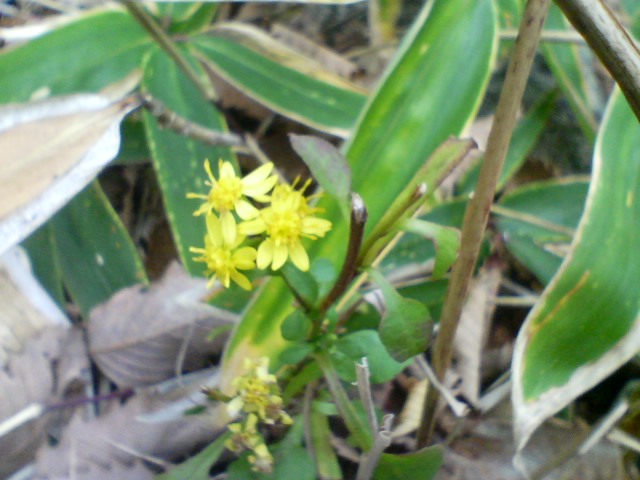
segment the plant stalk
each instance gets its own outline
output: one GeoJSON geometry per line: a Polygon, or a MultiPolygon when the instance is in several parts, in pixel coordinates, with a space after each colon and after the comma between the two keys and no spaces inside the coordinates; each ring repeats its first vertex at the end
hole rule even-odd
{"type": "Polygon", "coordinates": [[[120,0],[125,6],[129,12],[149,33],[176,63],[185,74],[194,84],[206,100],[216,100],[215,92],[211,84],[203,81],[186,59],[166,32],[161,27],[145,10],[138,0],[120,0]]]}
{"type": "MultiPolygon", "coordinates": [[[[467,207],[462,228],[460,254],[453,267],[440,323],[440,331],[435,341],[432,361],[437,378],[442,382],[451,361],[454,337],[458,326],[464,301],[477,259],[499,177],[516,122],[516,118],[536,51],[543,25],[549,8],[550,0],[528,0],[509,64],[507,73],[496,111],[476,189],[467,207]]],[[[435,413],[440,394],[436,388],[429,388],[426,395],[417,440],[418,449],[425,447],[430,443],[435,423],[435,413]]]]}
{"type": "Polygon", "coordinates": [[[314,357],[323,374],[328,387],[336,403],[337,408],[348,429],[358,446],[365,452],[371,449],[373,441],[367,424],[363,422],[354,408],[352,403],[344,389],[329,355],[325,352],[319,352],[314,357]]]}
{"type": "Polygon", "coordinates": [[[324,313],[347,289],[357,272],[358,265],[357,260],[361,249],[365,226],[367,219],[367,210],[361,197],[356,193],[352,193],[351,204],[350,235],[347,251],[342,269],[332,289],[322,301],[319,308],[320,313],[324,313]]]}
{"type": "Polygon", "coordinates": [[[599,58],[616,81],[636,116],[640,121],[640,49],[633,39],[603,0],[555,0],[557,4],[574,27],[585,39],[591,48],[599,58]]]}

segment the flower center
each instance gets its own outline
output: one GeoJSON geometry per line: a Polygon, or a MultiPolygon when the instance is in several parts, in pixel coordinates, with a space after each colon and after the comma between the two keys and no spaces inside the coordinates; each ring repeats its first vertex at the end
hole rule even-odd
{"type": "Polygon", "coordinates": [[[240,178],[236,177],[222,177],[217,183],[214,188],[211,189],[209,195],[209,201],[217,211],[221,212],[233,210],[237,202],[241,199],[243,186],[240,178]]]}
{"type": "Polygon", "coordinates": [[[234,264],[232,260],[232,254],[230,250],[214,246],[210,246],[207,250],[207,265],[210,270],[217,273],[223,277],[230,273],[234,268],[234,264]]]}
{"type": "Polygon", "coordinates": [[[290,246],[298,241],[302,232],[302,221],[300,215],[293,211],[272,212],[265,220],[267,234],[275,241],[276,245],[285,245],[290,246]]]}

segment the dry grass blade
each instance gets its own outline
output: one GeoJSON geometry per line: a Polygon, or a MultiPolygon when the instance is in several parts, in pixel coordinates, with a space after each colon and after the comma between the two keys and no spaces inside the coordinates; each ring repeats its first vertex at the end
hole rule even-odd
{"type": "Polygon", "coordinates": [[[144,286],[136,286],[123,289],[106,302],[92,310],[88,330],[90,348],[92,355],[105,374],[120,387],[132,387],[154,384],[174,376],[181,350],[185,350],[184,367],[190,369],[201,367],[213,356],[221,353],[226,335],[219,336],[213,341],[208,341],[207,336],[212,329],[223,326],[230,326],[237,320],[234,314],[205,304],[200,300],[206,293],[206,280],[190,278],[176,262],[168,270],[161,282],[148,288],[144,286]]]}

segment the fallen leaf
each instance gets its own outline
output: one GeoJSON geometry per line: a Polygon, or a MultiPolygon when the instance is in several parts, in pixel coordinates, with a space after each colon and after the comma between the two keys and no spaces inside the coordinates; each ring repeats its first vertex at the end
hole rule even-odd
{"type": "Polygon", "coordinates": [[[2,308],[0,312],[0,368],[6,367],[11,356],[20,352],[25,344],[33,336],[49,326],[58,325],[62,326],[68,325],[68,321],[35,278],[31,270],[28,258],[22,249],[14,248],[0,257],[0,304],[2,308]]]}
{"type": "MultiPolygon", "coordinates": [[[[484,480],[489,479],[512,480],[521,480],[526,477],[513,465],[513,457],[516,451],[512,428],[511,408],[507,400],[489,415],[467,424],[470,428],[464,435],[459,435],[445,452],[444,464],[435,480],[484,480]]],[[[535,475],[546,470],[568,452],[580,445],[580,438],[585,433],[584,428],[569,424],[548,423],[540,428],[527,448],[524,468],[533,477],[548,480],[576,479],[585,480],[621,480],[625,478],[621,450],[608,441],[599,442],[587,456],[572,455],[563,463],[543,477],[535,475]]]]}
{"type": "Polygon", "coordinates": [[[167,392],[164,385],[139,389],[135,396],[122,405],[113,401],[98,418],[86,419],[84,411],[77,411],[56,447],[44,446],[37,453],[35,480],[70,478],[77,480],[134,480],[152,478],[148,470],[140,465],[141,456],[152,457],[161,461],[174,461],[191,453],[195,448],[213,440],[220,432],[220,427],[208,416],[180,416],[164,422],[150,422],[143,419],[146,414],[166,408],[178,396],[187,396],[198,392],[202,383],[200,376],[196,375],[193,382],[188,375],[181,380],[184,385],[167,392]]]}
{"type": "Polygon", "coordinates": [[[475,405],[479,398],[481,382],[481,369],[488,335],[495,306],[494,302],[500,285],[501,277],[501,270],[496,267],[489,267],[482,270],[477,277],[473,279],[462,312],[460,322],[454,341],[454,348],[456,361],[456,370],[462,379],[461,391],[469,402],[475,405]]]}
{"type": "Polygon", "coordinates": [[[102,167],[116,156],[120,145],[119,125],[125,115],[138,106],[139,102],[126,94],[137,80],[129,78],[123,81],[122,88],[114,88],[110,94],[78,94],[21,104],[12,104],[0,107],[0,189],[3,193],[0,203],[0,254],[25,238],[82,189],[96,176],[102,167]]]}
{"type": "MultiPolygon", "coordinates": [[[[0,370],[0,419],[4,420],[32,404],[43,404],[62,400],[65,393],[75,381],[81,381],[89,368],[81,332],[63,326],[51,326],[32,336],[24,345],[22,352],[11,356],[5,368],[0,370]]],[[[4,459],[0,464],[0,477],[3,478],[32,460],[38,446],[45,441],[47,429],[60,418],[48,415],[22,425],[0,438],[0,450],[4,459]]]]}
{"type": "Polygon", "coordinates": [[[88,335],[91,354],[104,373],[115,383],[121,387],[133,387],[154,384],[175,376],[181,350],[184,350],[184,368],[190,370],[202,367],[212,356],[220,354],[227,336],[222,334],[212,341],[206,340],[210,331],[221,326],[231,326],[238,319],[235,314],[206,304],[202,300],[207,291],[205,279],[189,277],[178,263],[173,263],[161,281],[149,287],[141,285],[126,288],[120,291],[109,300],[91,311],[88,329],[88,335]]]}

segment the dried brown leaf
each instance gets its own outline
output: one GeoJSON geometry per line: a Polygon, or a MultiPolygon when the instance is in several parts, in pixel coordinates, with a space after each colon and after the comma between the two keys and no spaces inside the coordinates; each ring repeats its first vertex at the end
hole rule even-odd
{"type": "MultiPolygon", "coordinates": [[[[162,388],[149,387],[140,390],[122,406],[114,402],[98,418],[86,419],[84,412],[78,411],[56,447],[42,447],[37,455],[35,480],[70,478],[78,480],[135,480],[148,478],[148,471],[141,471],[139,464],[140,456],[150,457],[163,461],[173,461],[189,453],[198,446],[210,441],[218,434],[210,418],[202,416],[181,416],[165,422],[150,422],[143,419],[146,414],[166,408],[174,399],[176,395],[188,395],[200,389],[200,382],[196,381],[176,392],[165,393],[162,388]]],[[[185,377],[185,383],[189,383],[189,377],[185,377]]]]}
{"type": "Polygon", "coordinates": [[[21,351],[24,345],[31,337],[49,326],[69,324],[65,316],[57,307],[35,278],[31,270],[27,256],[21,249],[14,248],[4,254],[0,259],[0,314],[0,368],[6,367],[10,357],[21,351]]]}
{"type": "Polygon", "coordinates": [[[481,371],[483,356],[495,306],[494,302],[500,285],[501,277],[501,270],[495,266],[490,266],[482,270],[477,277],[473,279],[469,289],[469,293],[461,314],[460,323],[456,333],[454,344],[456,363],[456,371],[462,379],[461,391],[469,402],[476,404],[479,398],[481,382],[481,371]]]}
{"type": "MultiPolygon", "coordinates": [[[[74,381],[81,383],[80,379],[86,376],[89,365],[80,331],[66,327],[56,326],[46,328],[39,333],[32,336],[25,344],[22,352],[11,356],[5,368],[0,370],[0,419],[4,420],[33,403],[48,403],[61,400],[74,381]]],[[[0,464],[0,478],[8,474],[32,460],[36,449],[46,438],[46,430],[53,421],[60,420],[54,416],[47,416],[25,424],[0,438],[0,450],[4,459],[0,464]]]]}
{"type": "MultiPolygon", "coordinates": [[[[509,402],[505,402],[490,415],[477,420],[470,430],[453,442],[445,453],[445,463],[436,477],[437,480],[483,480],[490,479],[513,480],[522,480],[524,475],[513,466],[513,457],[515,453],[515,443],[513,439],[511,411],[509,402]]],[[[526,451],[525,466],[529,474],[545,471],[548,467],[566,456],[568,460],[542,478],[546,480],[577,479],[584,480],[621,480],[625,478],[621,460],[622,454],[619,448],[606,441],[601,442],[587,455],[581,456],[566,454],[574,451],[584,436],[584,430],[578,426],[547,422],[536,434],[526,451]]]]}
{"type": "Polygon", "coordinates": [[[174,376],[181,349],[185,351],[184,366],[187,370],[202,367],[212,355],[220,354],[227,335],[218,336],[213,342],[206,339],[212,329],[235,323],[236,315],[203,303],[201,299],[206,293],[206,280],[189,277],[178,264],[174,263],[170,266],[162,280],[150,287],[134,286],[121,290],[109,300],[94,309],[90,315],[88,334],[91,354],[104,373],[115,383],[123,388],[154,384],[174,376]]]}
{"type": "MultiPolygon", "coordinates": [[[[11,104],[0,108],[0,190],[3,194],[0,203],[0,253],[19,242],[45,221],[93,179],[104,165],[116,156],[120,145],[119,124],[126,114],[136,107],[139,102],[119,91],[117,96],[90,94],[78,94],[22,104],[11,104]]],[[[129,78],[120,90],[130,90],[132,82],[129,78]]]]}

